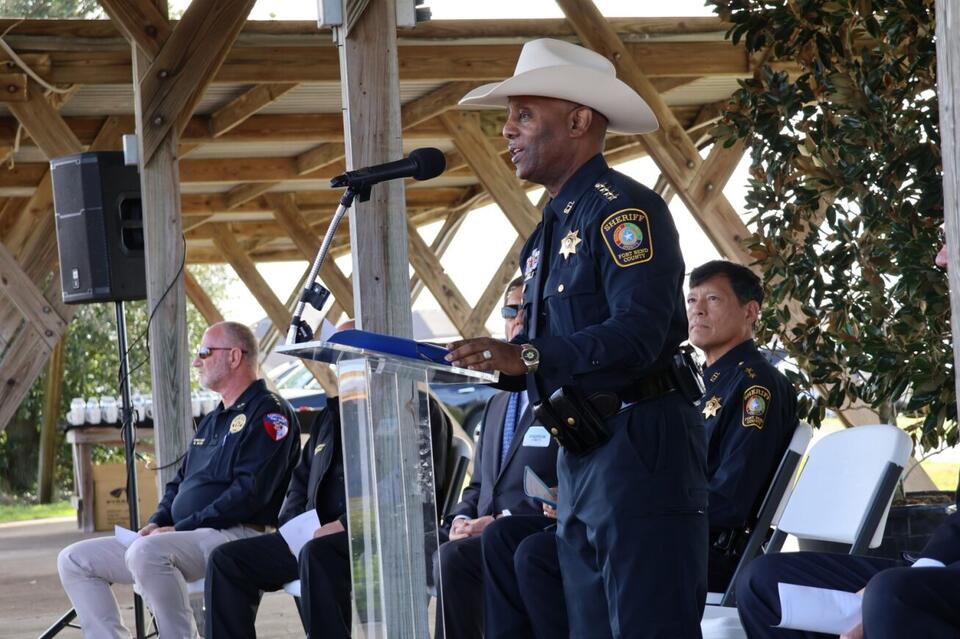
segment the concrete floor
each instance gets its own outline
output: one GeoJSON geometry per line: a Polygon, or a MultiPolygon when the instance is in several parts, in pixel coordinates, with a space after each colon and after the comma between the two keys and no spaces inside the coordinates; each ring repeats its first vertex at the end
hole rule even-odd
{"type": "MultiPolygon", "coordinates": [[[[0,639],[16,639],[37,637],[72,606],[60,585],[56,567],[57,554],[64,546],[87,537],[77,530],[75,521],[62,519],[0,525],[0,639]]],[[[257,624],[257,636],[264,639],[304,636],[293,598],[283,594],[265,596],[261,604],[257,624]]],[[[128,628],[134,628],[133,600],[131,587],[117,585],[114,589],[128,628]]],[[[81,638],[80,630],[67,628],[57,636],[67,639],[81,638]]]]}

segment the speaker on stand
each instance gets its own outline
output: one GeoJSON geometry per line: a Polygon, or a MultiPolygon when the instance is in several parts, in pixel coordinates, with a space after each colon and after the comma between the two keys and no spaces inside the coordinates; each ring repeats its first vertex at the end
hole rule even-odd
{"type": "MultiPolygon", "coordinates": [[[[111,301],[115,303],[121,383],[121,426],[125,449],[130,530],[139,530],[138,494],[135,461],[136,440],[130,395],[129,369],[124,301],[146,299],[144,244],[139,176],[136,166],[126,166],[123,152],[85,152],[51,160],[51,172],[63,302],[70,304],[81,304],[111,301]]],[[[142,598],[134,593],[134,604],[137,639],[145,637],[142,598]]],[[[52,637],[69,624],[77,614],[71,609],[42,635],[41,639],[52,637]]]]}

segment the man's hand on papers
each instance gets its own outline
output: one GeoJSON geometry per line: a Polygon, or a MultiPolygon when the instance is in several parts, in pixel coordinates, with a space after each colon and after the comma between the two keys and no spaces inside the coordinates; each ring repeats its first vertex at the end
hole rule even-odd
{"type": "Polygon", "coordinates": [[[148,535],[154,535],[172,532],[176,531],[174,526],[165,526],[163,527],[158,527],[152,530],[148,535]]]}
{"type": "MultiPolygon", "coordinates": [[[[842,634],[839,639],[864,639],[864,633],[863,624],[859,623],[853,628],[842,634]]],[[[862,598],[865,588],[855,593],[862,598]]]]}
{"type": "Polygon", "coordinates": [[[473,338],[454,342],[448,346],[450,350],[445,359],[454,366],[473,370],[486,371],[497,370],[508,375],[523,375],[527,373],[527,368],[520,355],[522,346],[490,338],[473,338]]]}
{"type": "Polygon", "coordinates": [[[138,531],[138,535],[143,536],[147,536],[151,534],[155,530],[160,527],[155,523],[149,523],[144,526],[138,531]]]}
{"type": "Polygon", "coordinates": [[[486,526],[494,520],[494,516],[485,516],[475,519],[456,519],[451,526],[450,540],[456,540],[480,535],[486,526]]]}
{"type": "Polygon", "coordinates": [[[345,531],[343,526],[339,520],[336,520],[325,524],[316,529],[313,535],[314,539],[328,535],[345,531]]]}

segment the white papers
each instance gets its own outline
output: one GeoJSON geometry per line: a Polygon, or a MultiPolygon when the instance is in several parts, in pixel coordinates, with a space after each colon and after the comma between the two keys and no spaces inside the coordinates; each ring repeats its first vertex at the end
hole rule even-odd
{"type": "Polygon", "coordinates": [[[780,628],[808,631],[837,635],[847,632],[861,622],[861,613],[862,597],[854,593],[836,590],[779,583],[778,587],[782,614],[780,628]]]}
{"type": "Polygon", "coordinates": [[[115,525],[115,537],[117,541],[127,548],[139,537],[138,533],[118,525],[115,525]]]}
{"type": "Polygon", "coordinates": [[[310,509],[300,515],[290,520],[281,526],[278,531],[289,546],[294,556],[298,557],[301,549],[312,538],[314,533],[320,526],[320,522],[317,513],[315,509],[310,509]]]}

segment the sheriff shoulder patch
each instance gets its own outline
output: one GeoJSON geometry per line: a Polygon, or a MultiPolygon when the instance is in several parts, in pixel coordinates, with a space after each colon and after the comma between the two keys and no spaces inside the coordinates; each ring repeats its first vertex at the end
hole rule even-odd
{"type": "Polygon", "coordinates": [[[747,428],[754,427],[761,431],[765,422],[765,417],[772,397],[770,392],[766,387],[755,385],[750,387],[744,392],[743,399],[743,408],[742,425],[747,428]]]}
{"type": "Polygon", "coordinates": [[[601,224],[601,233],[615,263],[622,268],[644,263],[653,260],[653,246],[648,215],[640,209],[623,209],[607,217],[601,224]]]}
{"type": "Polygon", "coordinates": [[[289,431],[289,423],[286,417],[279,413],[267,413],[263,419],[263,426],[268,435],[275,441],[280,441],[285,438],[289,431]]]}

